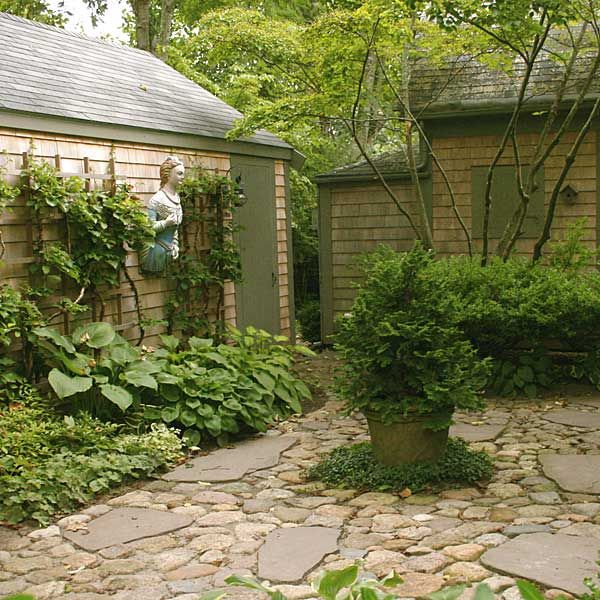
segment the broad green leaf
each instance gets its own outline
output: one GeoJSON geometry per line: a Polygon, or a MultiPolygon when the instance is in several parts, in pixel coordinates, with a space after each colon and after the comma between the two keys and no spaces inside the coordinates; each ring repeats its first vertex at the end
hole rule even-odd
{"type": "Polygon", "coordinates": [[[110,344],[115,339],[115,332],[113,328],[109,323],[103,322],[93,322],[76,329],[72,337],[75,344],[84,344],[92,348],[96,349],[104,347],[110,344]]]}
{"type": "Polygon", "coordinates": [[[109,382],[109,377],[105,375],[101,374],[93,374],[92,377],[93,378],[95,383],[99,385],[101,384],[105,384],[109,382]]]}
{"type": "MultiPolygon", "coordinates": [[[[544,596],[537,587],[533,584],[527,581],[523,580],[518,580],[517,583],[518,588],[523,600],[544,600],[544,596]]],[[[487,600],[488,597],[484,598],[477,598],[476,596],[476,600],[487,600]]]]}
{"type": "Polygon", "coordinates": [[[427,599],[432,600],[455,600],[460,597],[466,588],[466,585],[457,585],[455,586],[448,587],[436,592],[434,592],[426,596],[427,599]]]}
{"type": "Polygon", "coordinates": [[[119,407],[124,413],[129,406],[133,403],[133,397],[129,391],[119,386],[110,384],[105,384],[100,386],[100,390],[102,395],[119,407]]]}
{"type": "Polygon", "coordinates": [[[396,574],[393,569],[383,580],[382,578],[381,584],[385,587],[396,587],[404,582],[403,578],[396,574]]]}
{"type": "Polygon", "coordinates": [[[161,409],[161,417],[166,423],[170,423],[176,420],[179,416],[179,406],[167,406],[161,409]]]}
{"type": "Polygon", "coordinates": [[[156,390],[158,389],[158,385],[155,378],[152,375],[134,370],[134,371],[127,370],[122,374],[122,378],[132,385],[139,387],[144,387],[156,390]]]}
{"type": "Polygon", "coordinates": [[[140,355],[139,351],[135,348],[129,345],[116,345],[118,346],[111,347],[108,356],[113,362],[120,366],[123,366],[134,361],[138,359],[140,355]]]}
{"type": "Polygon", "coordinates": [[[335,600],[337,595],[340,590],[351,585],[356,581],[358,574],[358,565],[352,565],[344,569],[327,572],[319,579],[317,590],[322,598],[326,600],[335,600]]]}
{"type": "Polygon", "coordinates": [[[208,348],[213,346],[214,342],[212,339],[207,339],[195,337],[188,338],[188,344],[190,348],[194,350],[208,348]]]}
{"type": "Polygon", "coordinates": [[[167,384],[165,385],[161,385],[160,390],[160,394],[163,399],[173,403],[178,401],[180,397],[180,390],[176,386],[167,384]]]}
{"type": "Polygon", "coordinates": [[[267,373],[263,371],[257,371],[254,375],[257,381],[270,392],[274,389],[276,381],[272,376],[267,373]]]}
{"type": "Polygon", "coordinates": [[[274,393],[287,403],[295,413],[302,413],[302,407],[299,401],[295,398],[291,396],[287,389],[280,384],[279,384],[274,388],[274,393]]]}
{"type": "Polygon", "coordinates": [[[257,590],[265,593],[273,600],[287,600],[281,592],[272,590],[260,584],[260,583],[253,579],[236,575],[233,575],[226,578],[225,582],[233,586],[239,586],[257,590]]]}
{"type": "Polygon", "coordinates": [[[80,376],[70,377],[55,368],[50,371],[48,378],[48,381],[50,385],[59,398],[63,399],[70,396],[87,391],[93,386],[93,379],[90,377],[78,377],[80,376]]]}
{"type": "Polygon", "coordinates": [[[180,340],[175,336],[163,334],[159,336],[164,347],[166,347],[170,352],[174,352],[180,344],[180,340]]]}
{"type": "Polygon", "coordinates": [[[534,381],[535,375],[533,369],[529,366],[523,366],[518,368],[517,375],[526,383],[530,383],[534,381]]]}
{"type": "Polygon", "coordinates": [[[144,406],[144,418],[150,420],[161,420],[161,412],[160,408],[153,406],[144,406]]]}
{"type": "Polygon", "coordinates": [[[194,411],[188,409],[184,409],[181,413],[179,418],[182,424],[189,427],[195,424],[197,415],[194,411]]]}
{"type": "Polygon", "coordinates": [[[157,373],[161,371],[161,364],[155,361],[146,359],[141,359],[143,360],[138,360],[130,364],[127,368],[128,371],[133,371],[141,373],[152,374],[157,373]]]}
{"type": "Polygon", "coordinates": [[[181,378],[171,374],[163,372],[159,372],[156,377],[157,381],[162,384],[168,384],[175,385],[181,382],[181,378]]]}
{"type": "Polygon", "coordinates": [[[215,362],[222,365],[227,366],[229,364],[226,358],[222,356],[222,355],[215,352],[207,352],[205,356],[215,362]]]}
{"type": "Polygon", "coordinates": [[[48,327],[39,328],[33,329],[33,333],[39,337],[51,339],[57,346],[64,348],[67,352],[71,353],[75,353],[76,349],[69,339],[65,337],[58,333],[55,329],[48,327]]]}
{"type": "Polygon", "coordinates": [[[360,597],[359,595],[360,600],[379,600],[381,596],[376,590],[370,588],[362,587],[360,589],[360,597]]]}
{"type": "Polygon", "coordinates": [[[494,594],[488,585],[484,583],[480,583],[476,588],[474,598],[474,600],[494,600],[495,597],[494,594]]]}
{"type": "Polygon", "coordinates": [[[91,358],[81,353],[75,353],[75,356],[70,356],[61,351],[56,356],[69,371],[77,375],[88,375],[90,370],[91,358]]]}
{"type": "Polygon", "coordinates": [[[316,353],[309,348],[305,346],[299,345],[297,345],[293,347],[294,351],[303,355],[307,356],[312,357],[316,356],[316,353]]]}
{"type": "Polygon", "coordinates": [[[183,435],[183,439],[187,447],[196,446],[200,443],[201,439],[201,433],[197,429],[189,428],[185,430],[183,435]]]}

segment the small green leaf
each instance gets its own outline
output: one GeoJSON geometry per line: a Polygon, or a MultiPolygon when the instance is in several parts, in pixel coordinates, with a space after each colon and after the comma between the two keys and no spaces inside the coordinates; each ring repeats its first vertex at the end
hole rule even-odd
{"type": "Polygon", "coordinates": [[[102,395],[119,407],[124,412],[133,402],[133,397],[129,391],[119,386],[110,384],[105,384],[100,386],[100,390],[102,395]]]}
{"type": "Polygon", "coordinates": [[[263,371],[257,371],[254,376],[257,381],[266,389],[271,393],[275,387],[275,380],[272,376],[267,373],[263,371]]]}
{"type": "Polygon", "coordinates": [[[340,590],[351,585],[356,581],[358,574],[358,565],[352,565],[344,569],[326,572],[319,580],[317,586],[317,590],[320,596],[326,600],[335,600],[337,595],[340,590]]]}
{"type": "Polygon", "coordinates": [[[226,597],[227,593],[216,590],[214,591],[208,592],[208,593],[200,597],[199,600],[220,600],[226,597]]]}
{"type": "Polygon", "coordinates": [[[182,424],[189,427],[195,424],[197,415],[193,410],[184,409],[181,413],[179,418],[182,424]]]}
{"type": "Polygon", "coordinates": [[[189,428],[184,431],[183,437],[184,443],[189,447],[196,446],[200,443],[201,439],[201,433],[197,429],[189,428]]]}
{"type": "Polygon", "coordinates": [[[164,347],[171,352],[175,352],[181,341],[177,337],[170,335],[162,334],[159,336],[164,347]]]}
{"type": "Polygon", "coordinates": [[[161,417],[166,423],[170,423],[176,420],[179,416],[179,406],[165,406],[161,411],[161,417]]]}
{"type": "Polygon", "coordinates": [[[455,600],[460,597],[466,588],[466,585],[458,585],[454,586],[448,587],[436,592],[433,592],[425,597],[429,600],[455,600]]]}
{"type": "Polygon", "coordinates": [[[87,391],[93,386],[93,379],[89,377],[78,377],[80,376],[70,377],[55,368],[50,371],[48,378],[48,381],[50,385],[59,398],[63,399],[70,396],[87,391]]]}
{"type": "MultiPolygon", "coordinates": [[[[517,583],[518,588],[523,600],[544,600],[544,596],[537,587],[533,584],[527,581],[522,580],[518,580],[517,583]]],[[[477,596],[475,600],[487,600],[487,598],[477,598],[477,596]]]]}
{"type": "Polygon", "coordinates": [[[212,347],[214,343],[212,339],[207,339],[195,337],[191,337],[188,341],[189,347],[194,350],[202,349],[212,347]]]}

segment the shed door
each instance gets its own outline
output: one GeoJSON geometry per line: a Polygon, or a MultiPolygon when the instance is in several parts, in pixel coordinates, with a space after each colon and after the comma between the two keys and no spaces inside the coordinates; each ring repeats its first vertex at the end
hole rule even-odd
{"type": "Polygon", "coordinates": [[[275,334],[280,331],[279,312],[279,292],[278,288],[275,185],[274,160],[231,155],[231,170],[233,179],[241,175],[241,183],[248,201],[236,211],[236,221],[242,228],[237,237],[241,253],[242,273],[243,281],[236,285],[237,326],[242,328],[251,325],[268,331],[275,334]]]}

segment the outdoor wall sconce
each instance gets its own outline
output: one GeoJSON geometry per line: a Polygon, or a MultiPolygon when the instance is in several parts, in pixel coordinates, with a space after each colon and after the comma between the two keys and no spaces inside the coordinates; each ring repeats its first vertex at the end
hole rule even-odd
{"type": "Polygon", "coordinates": [[[237,199],[234,206],[240,207],[245,205],[247,201],[247,197],[243,188],[241,184],[242,178],[240,174],[235,178],[237,199]]]}
{"type": "Polygon", "coordinates": [[[573,204],[576,202],[578,195],[578,191],[572,186],[568,183],[560,192],[560,196],[563,201],[567,204],[573,204]]]}

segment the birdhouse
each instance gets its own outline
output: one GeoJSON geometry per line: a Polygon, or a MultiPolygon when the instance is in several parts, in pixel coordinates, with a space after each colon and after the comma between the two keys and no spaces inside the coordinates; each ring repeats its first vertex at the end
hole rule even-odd
{"type": "Polygon", "coordinates": [[[577,190],[572,186],[568,183],[560,192],[560,196],[563,201],[567,204],[573,204],[576,202],[578,194],[577,190]]]}

